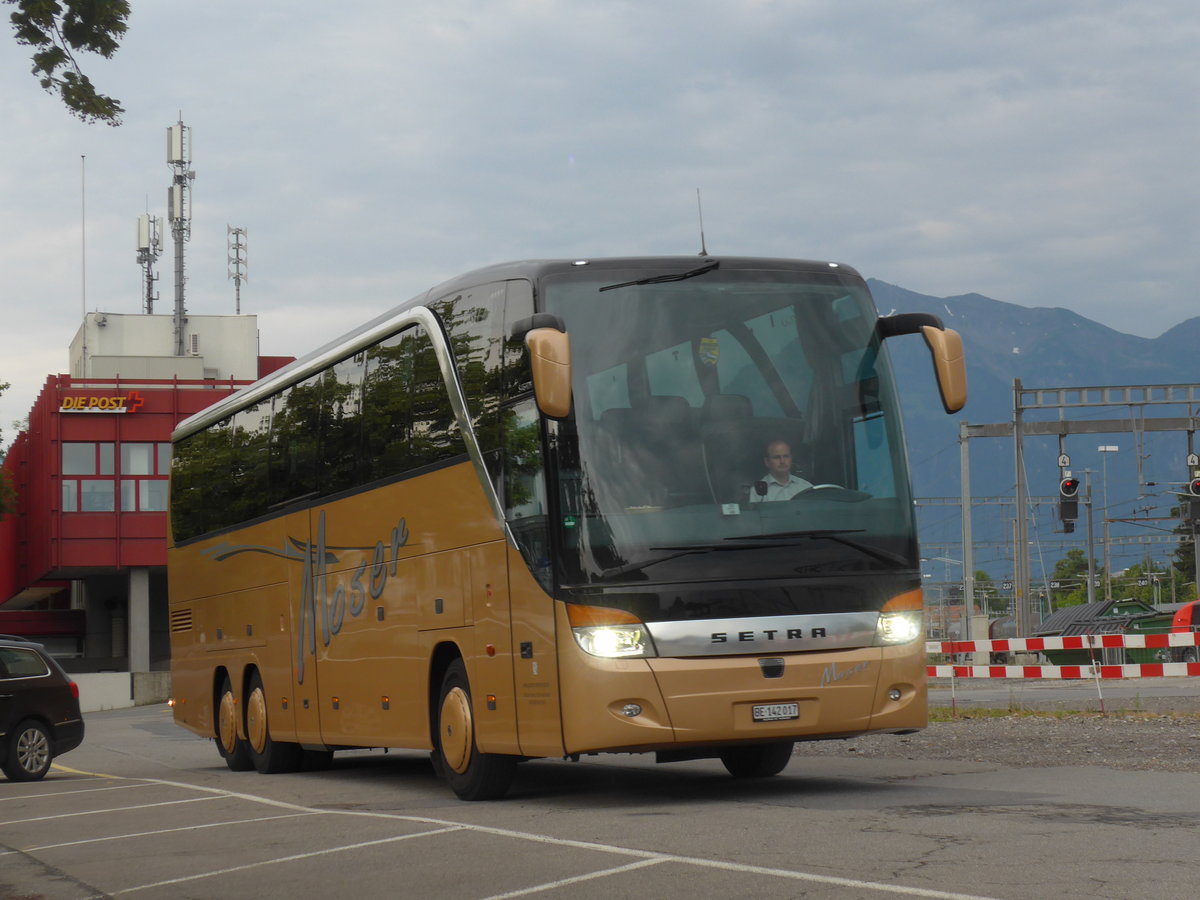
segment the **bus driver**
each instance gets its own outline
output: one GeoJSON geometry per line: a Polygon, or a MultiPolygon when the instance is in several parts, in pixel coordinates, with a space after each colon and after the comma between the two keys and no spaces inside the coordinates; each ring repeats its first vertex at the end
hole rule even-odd
{"type": "Polygon", "coordinates": [[[813,484],[791,473],[792,457],[790,446],[785,440],[772,440],[766,446],[764,460],[767,470],[765,477],[753,484],[749,497],[749,503],[789,500],[798,494],[811,488],[813,484]]]}

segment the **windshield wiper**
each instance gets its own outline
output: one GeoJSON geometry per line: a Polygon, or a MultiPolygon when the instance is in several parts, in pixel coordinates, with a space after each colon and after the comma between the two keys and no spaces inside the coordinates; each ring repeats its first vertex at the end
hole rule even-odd
{"type": "Polygon", "coordinates": [[[720,264],[718,259],[709,263],[685,272],[653,276],[642,279],[603,286],[599,288],[600,292],[627,287],[680,281],[701,275],[718,268],[720,264]]]}
{"type": "MultiPolygon", "coordinates": [[[[677,546],[656,546],[647,548],[653,551],[673,551],[661,556],[648,559],[607,570],[601,573],[601,577],[605,579],[615,577],[689,555],[744,549],[740,546],[723,544],[700,544],[677,546]]],[[[791,542],[785,543],[764,544],[761,546],[788,546],[791,542]]]]}
{"type": "Polygon", "coordinates": [[[616,577],[685,556],[715,552],[745,549],[770,549],[793,546],[803,541],[815,539],[826,539],[854,549],[872,558],[899,568],[910,567],[909,560],[899,555],[844,536],[848,534],[861,533],[864,529],[844,530],[827,529],[729,537],[723,540],[737,543],[710,543],[676,546],[656,546],[647,548],[654,551],[670,551],[666,555],[629,564],[604,571],[600,576],[605,579],[616,577]]]}
{"type": "Polygon", "coordinates": [[[846,537],[846,534],[862,533],[865,529],[817,529],[815,530],[782,532],[760,535],[734,536],[724,540],[758,544],[765,546],[778,546],[778,540],[795,540],[826,539],[857,550],[865,555],[900,568],[911,567],[910,561],[901,555],[875,547],[864,542],[846,537]]]}

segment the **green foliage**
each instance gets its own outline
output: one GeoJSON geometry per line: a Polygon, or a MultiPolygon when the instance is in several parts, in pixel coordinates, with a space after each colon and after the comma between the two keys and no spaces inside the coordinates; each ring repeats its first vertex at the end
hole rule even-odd
{"type": "Polygon", "coordinates": [[[98,92],[76,62],[73,52],[79,51],[96,53],[107,59],[114,55],[126,30],[130,7],[126,0],[3,0],[17,9],[10,16],[17,43],[34,48],[32,72],[46,91],[58,94],[71,113],[87,123],[101,121],[116,127],[124,110],[119,101],[98,92]]]}
{"type": "MultiPolygon", "coordinates": [[[[1068,606],[1087,604],[1088,596],[1087,584],[1088,570],[1088,560],[1084,551],[1077,548],[1068,550],[1065,557],[1058,561],[1051,576],[1051,580],[1058,582],[1061,587],[1051,590],[1053,608],[1057,609],[1068,606]]],[[[1095,564],[1096,577],[1102,577],[1102,566],[1095,564]]]]}

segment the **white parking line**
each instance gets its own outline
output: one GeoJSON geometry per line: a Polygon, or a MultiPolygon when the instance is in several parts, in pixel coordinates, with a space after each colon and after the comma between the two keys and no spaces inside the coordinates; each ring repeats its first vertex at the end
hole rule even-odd
{"type": "Polygon", "coordinates": [[[635,870],[667,861],[666,857],[659,859],[647,859],[621,866],[563,879],[497,895],[493,895],[483,900],[506,900],[510,898],[521,897],[561,887],[635,870]]]}
{"type": "Polygon", "coordinates": [[[253,823],[323,814],[315,812],[298,812],[275,816],[268,816],[209,823],[109,836],[25,848],[20,852],[29,853],[53,849],[112,841],[161,835],[170,833],[201,830],[210,828],[253,823]]]}
{"type": "MultiPolygon", "coordinates": [[[[984,896],[942,891],[783,869],[763,867],[655,852],[598,843],[556,838],[550,836],[495,827],[461,823],[427,817],[357,810],[317,810],[284,801],[222,789],[164,780],[149,779],[161,785],[195,790],[301,812],[385,819],[438,826],[436,830],[323,850],[265,861],[112,892],[112,896],[214,876],[275,863],[308,858],[333,852],[342,852],[390,842],[457,831],[466,831],[501,836],[548,845],[593,850],[618,855],[638,857],[645,864],[667,862],[818,884],[825,884],[935,900],[995,900],[984,896]]],[[[639,866],[626,866],[592,873],[592,877],[604,877],[639,866]]],[[[524,889],[525,893],[533,893],[551,888],[553,883],[524,889]]],[[[579,876],[580,881],[589,876],[579,876]]],[[[518,893],[507,896],[522,896],[518,893]]]]}
{"type": "Polygon", "coordinates": [[[219,796],[212,796],[131,806],[125,807],[118,807],[61,814],[0,822],[0,826],[46,821],[64,818],[73,818],[92,815],[117,813],[136,810],[221,799],[219,796]]]}
{"type": "Polygon", "coordinates": [[[66,791],[43,792],[34,794],[17,795],[0,797],[0,802],[16,800],[43,799],[62,797],[76,794],[93,793],[149,787],[154,785],[147,783],[134,783],[113,786],[66,791]]]}
{"type": "Polygon", "coordinates": [[[114,891],[110,895],[119,896],[155,888],[173,885],[215,876],[223,875],[264,866],[283,863],[389,843],[394,843],[414,838],[428,837],[455,831],[463,830],[464,826],[459,826],[397,836],[315,851],[308,853],[298,854],[202,873],[114,891]]]}

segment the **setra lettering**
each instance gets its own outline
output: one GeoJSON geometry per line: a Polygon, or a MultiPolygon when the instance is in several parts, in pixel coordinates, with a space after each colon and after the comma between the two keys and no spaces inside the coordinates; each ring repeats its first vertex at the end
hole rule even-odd
{"type": "MultiPolygon", "coordinates": [[[[710,637],[710,643],[717,644],[730,642],[731,639],[739,643],[772,642],[780,639],[789,641],[801,640],[806,637],[804,629],[798,628],[788,628],[783,630],[776,628],[768,628],[760,631],[748,630],[739,631],[732,634],[728,632],[711,632],[710,637]]],[[[814,627],[809,629],[807,635],[809,639],[824,638],[828,636],[826,627],[814,627]]]]}

